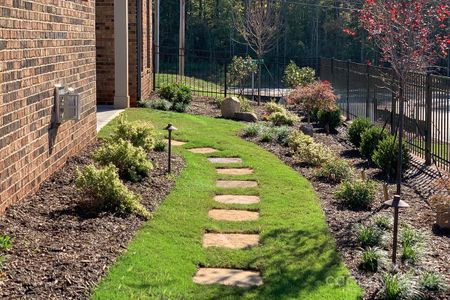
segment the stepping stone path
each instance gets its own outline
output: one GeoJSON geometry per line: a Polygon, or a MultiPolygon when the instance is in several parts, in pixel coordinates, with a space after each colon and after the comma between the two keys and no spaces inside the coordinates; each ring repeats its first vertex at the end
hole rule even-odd
{"type": "Polygon", "coordinates": [[[252,204],[259,203],[261,199],[257,196],[241,195],[216,195],[214,198],[215,201],[226,204],[252,204]]]}
{"type": "Polygon", "coordinates": [[[208,247],[221,247],[235,249],[241,249],[253,247],[258,245],[259,241],[259,234],[236,234],[232,233],[228,234],[218,233],[205,233],[203,239],[203,247],[207,248],[208,247]]]}
{"type": "Polygon", "coordinates": [[[205,154],[217,152],[219,150],[217,150],[213,148],[192,148],[187,151],[189,151],[193,153],[201,154],[205,154]]]}
{"type": "Polygon", "coordinates": [[[216,182],[216,186],[222,188],[251,188],[259,186],[257,185],[259,184],[255,181],[244,181],[226,180],[219,180],[216,182]]]}
{"type": "MultiPolygon", "coordinates": [[[[262,278],[260,272],[236,269],[214,268],[199,268],[193,279],[194,283],[206,285],[215,284],[228,285],[240,287],[247,287],[258,286],[263,284],[262,278]]],[[[205,233],[203,239],[203,248],[218,247],[233,249],[243,249],[251,247],[258,246],[260,239],[258,234],[218,233],[205,233]]],[[[211,209],[208,213],[209,217],[216,220],[233,222],[244,221],[256,221],[259,217],[259,212],[243,210],[211,209]]],[[[252,204],[259,203],[261,199],[257,196],[247,195],[216,195],[214,198],[215,201],[226,204],[252,204]]],[[[254,188],[258,186],[257,181],[251,180],[217,180],[216,186],[220,188],[254,188]]],[[[218,174],[237,176],[253,174],[253,169],[249,168],[216,168],[218,174]]],[[[243,163],[242,158],[209,157],[208,161],[214,164],[230,164],[243,163]]],[[[216,152],[215,148],[194,148],[188,150],[194,153],[204,154],[216,152]]]]}
{"type": "Polygon", "coordinates": [[[251,211],[243,210],[237,210],[217,209],[213,209],[208,212],[208,216],[213,219],[223,221],[253,221],[258,219],[259,218],[259,214],[260,213],[251,211]]]}
{"type": "Polygon", "coordinates": [[[234,269],[208,268],[200,268],[197,272],[193,280],[195,283],[202,284],[218,284],[234,286],[243,287],[261,286],[263,282],[259,272],[234,269]]]}
{"type": "MultiPolygon", "coordinates": [[[[181,146],[185,144],[186,144],[186,142],[174,140],[171,141],[172,146],[181,146]]],[[[168,142],[167,138],[165,141],[168,143],[168,142]]]]}
{"type": "Polygon", "coordinates": [[[242,163],[242,159],[240,158],[219,158],[213,157],[215,158],[208,158],[208,159],[211,163],[218,164],[242,163]]]}
{"type": "Polygon", "coordinates": [[[249,168],[218,168],[216,170],[218,174],[229,175],[239,176],[240,175],[248,175],[253,173],[253,169],[249,168]]]}

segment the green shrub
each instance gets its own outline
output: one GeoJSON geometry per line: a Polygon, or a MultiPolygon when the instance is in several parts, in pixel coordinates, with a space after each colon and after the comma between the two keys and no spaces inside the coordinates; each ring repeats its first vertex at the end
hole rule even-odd
{"type": "Polygon", "coordinates": [[[377,127],[374,126],[367,129],[363,132],[361,136],[360,151],[363,157],[370,160],[372,159],[372,156],[376,149],[380,141],[384,140],[388,135],[386,131],[381,128],[377,127]]]}
{"type": "Polygon", "coordinates": [[[365,248],[372,247],[376,247],[380,245],[382,240],[382,231],[377,228],[378,227],[370,226],[366,226],[360,225],[362,226],[357,227],[357,240],[361,247],[365,248]]]}
{"type": "Polygon", "coordinates": [[[285,107],[281,105],[274,102],[269,102],[264,105],[264,107],[265,111],[270,115],[273,113],[277,112],[280,113],[285,113],[286,111],[285,107]]]}
{"type": "Polygon", "coordinates": [[[379,216],[374,219],[374,222],[375,226],[376,226],[382,230],[387,230],[391,228],[392,226],[392,222],[391,218],[390,218],[383,216],[379,216]]]}
{"type": "Polygon", "coordinates": [[[336,159],[325,163],[317,173],[316,176],[325,180],[332,183],[339,183],[345,180],[350,180],[353,174],[353,171],[349,164],[345,160],[341,159],[336,159]]]}
{"type": "Polygon", "coordinates": [[[275,137],[275,132],[272,127],[262,127],[259,135],[259,139],[260,141],[265,143],[269,143],[274,141],[276,136],[275,137]]]}
{"type": "Polygon", "coordinates": [[[376,194],[376,182],[369,180],[357,180],[353,182],[346,181],[342,183],[337,189],[335,193],[335,197],[343,202],[351,208],[356,209],[369,209],[374,201],[376,194]]]}
{"type": "Polygon", "coordinates": [[[268,120],[275,126],[282,126],[286,125],[289,126],[293,126],[295,123],[299,121],[299,117],[291,113],[287,112],[283,113],[279,112],[274,112],[269,116],[268,120]]]}
{"type": "Polygon", "coordinates": [[[283,80],[289,87],[294,88],[307,85],[312,83],[316,80],[315,71],[314,69],[307,67],[301,68],[296,65],[292,60],[286,67],[283,80]]]}
{"type": "MultiPolygon", "coordinates": [[[[386,174],[395,178],[396,173],[399,149],[399,144],[393,136],[389,136],[381,141],[379,143],[377,147],[372,156],[372,160],[378,168],[379,168],[386,174]]],[[[402,171],[404,172],[409,166],[410,159],[408,150],[405,144],[403,142],[402,147],[402,171]]]]}
{"type": "Polygon", "coordinates": [[[171,109],[172,105],[168,100],[162,99],[157,99],[153,100],[147,100],[149,101],[142,102],[143,107],[155,109],[164,111],[168,111],[171,109]]]}
{"type": "Polygon", "coordinates": [[[284,146],[287,145],[289,137],[291,132],[291,128],[288,126],[281,126],[272,128],[274,135],[274,140],[279,144],[284,146]]]}
{"type": "Polygon", "coordinates": [[[163,152],[165,151],[167,147],[167,143],[163,138],[159,137],[155,140],[155,142],[153,150],[157,152],[163,152]]]}
{"type": "Polygon", "coordinates": [[[297,150],[308,145],[314,143],[314,139],[310,136],[306,135],[299,131],[294,131],[292,132],[291,132],[288,138],[288,145],[290,149],[294,152],[299,151],[297,150]]]}
{"type": "Polygon", "coordinates": [[[97,169],[94,165],[88,165],[82,172],[77,170],[76,186],[85,197],[83,197],[94,209],[106,210],[125,214],[132,213],[145,218],[150,218],[151,214],[145,209],[140,202],[140,196],[137,195],[128,190],[124,184],[120,181],[115,167],[111,165],[101,169],[97,169]]]}
{"type": "Polygon", "coordinates": [[[136,147],[141,147],[146,150],[151,150],[153,147],[155,139],[155,131],[154,127],[151,123],[142,121],[138,122],[128,122],[125,117],[121,116],[118,123],[113,132],[111,138],[113,141],[117,141],[121,139],[127,141],[131,142],[132,145],[136,147]]]}
{"type": "Polygon", "coordinates": [[[263,128],[263,126],[257,123],[253,123],[246,126],[243,131],[243,135],[246,137],[255,137],[259,135],[263,128]]]}
{"type": "Polygon", "coordinates": [[[112,164],[118,168],[121,177],[134,182],[141,180],[148,175],[148,171],[152,169],[152,164],[148,159],[145,151],[140,147],[134,147],[129,141],[119,140],[116,142],[106,144],[96,151],[93,156],[94,160],[103,165],[107,165],[112,164]]]}
{"type": "Polygon", "coordinates": [[[400,238],[402,247],[402,251],[401,256],[402,261],[414,264],[418,262],[422,255],[425,242],[425,236],[420,232],[408,226],[403,226],[400,232],[400,238]]]}
{"type": "Polygon", "coordinates": [[[317,116],[318,121],[321,127],[326,128],[331,131],[331,130],[335,130],[338,126],[342,124],[341,112],[339,108],[337,108],[333,110],[324,110],[322,109],[318,111],[317,116]]]}
{"type": "Polygon", "coordinates": [[[423,295],[418,289],[413,279],[406,275],[394,274],[385,273],[383,276],[382,285],[381,295],[381,299],[388,300],[411,299],[421,299],[423,295]]]}
{"type": "Polygon", "coordinates": [[[0,237],[0,251],[3,251],[9,249],[12,245],[12,240],[10,236],[6,234],[1,234],[0,237]]]}
{"type": "Polygon", "coordinates": [[[193,98],[192,96],[192,92],[190,87],[183,84],[176,83],[172,83],[163,87],[159,91],[159,96],[171,103],[170,109],[174,111],[180,112],[184,112],[190,104],[193,98]]]}
{"type": "Polygon", "coordinates": [[[362,260],[360,266],[363,270],[364,270],[372,272],[376,272],[378,269],[379,265],[380,255],[378,249],[369,247],[369,248],[365,249],[362,254],[362,260]]]}
{"type": "Polygon", "coordinates": [[[216,106],[216,107],[220,109],[222,107],[223,101],[224,103],[225,98],[219,97],[216,98],[215,99],[214,97],[213,102],[216,106]]]}
{"type": "Polygon", "coordinates": [[[356,147],[359,148],[361,143],[361,139],[362,133],[372,126],[371,122],[367,119],[359,118],[355,118],[349,127],[348,133],[350,142],[356,147]]]}
{"type": "Polygon", "coordinates": [[[294,153],[294,158],[296,161],[305,163],[312,166],[321,166],[326,163],[331,161],[331,160],[335,159],[333,152],[328,148],[317,143],[312,143],[300,148],[294,153]]]}
{"type": "Polygon", "coordinates": [[[446,291],[448,288],[448,286],[443,278],[439,273],[431,271],[432,272],[425,272],[420,276],[419,283],[420,287],[424,290],[431,291],[446,291]]]}
{"type": "Polygon", "coordinates": [[[254,111],[253,107],[251,103],[248,99],[244,97],[240,97],[239,99],[240,103],[240,108],[241,112],[252,112],[254,111]]]}

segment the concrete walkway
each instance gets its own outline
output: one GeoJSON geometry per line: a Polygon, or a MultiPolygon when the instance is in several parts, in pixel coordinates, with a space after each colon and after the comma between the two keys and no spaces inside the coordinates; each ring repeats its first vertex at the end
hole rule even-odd
{"type": "Polygon", "coordinates": [[[116,109],[111,105],[98,105],[97,108],[97,132],[99,132],[103,127],[117,116],[122,112],[125,110],[123,109],[116,109]]]}

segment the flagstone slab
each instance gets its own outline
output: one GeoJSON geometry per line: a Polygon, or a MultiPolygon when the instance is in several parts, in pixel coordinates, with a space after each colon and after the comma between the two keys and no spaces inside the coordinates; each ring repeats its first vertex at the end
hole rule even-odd
{"type": "MultiPolygon", "coordinates": [[[[186,142],[174,140],[171,141],[172,146],[181,146],[186,144],[186,142]]],[[[168,142],[167,138],[165,141],[168,143],[168,142]]]]}
{"type": "Polygon", "coordinates": [[[226,233],[228,234],[222,233],[205,233],[203,239],[203,247],[207,248],[208,247],[220,247],[234,249],[241,249],[253,247],[258,246],[259,242],[259,234],[244,234],[226,233]]]}
{"type": "Polygon", "coordinates": [[[241,180],[243,181],[235,180],[219,180],[216,182],[216,186],[222,188],[251,188],[259,186],[257,185],[259,184],[255,181],[251,181],[241,180]]]}
{"type": "Polygon", "coordinates": [[[246,287],[259,286],[263,284],[263,282],[260,273],[255,271],[250,271],[235,269],[211,268],[200,268],[195,275],[193,279],[194,283],[206,285],[216,284],[241,287],[246,287]]]}
{"type": "Polygon", "coordinates": [[[246,195],[216,195],[214,198],[215,201],[226,204],[252,204],[259,203],[260,201],[260,197],[256,196],[246,195]]]}
{"type": "Polygon", "coordinates": [[[258,219],[259,218],[259,214],[258,212],[243,210],[235,210],[217,209],[213,209],[208,212],[208,216],[213,219],[221,221],[254,221],[258,219]]]}
{"type": "Polygon", "coordinates": [[[217,152],[218,150],[213,148],[205,147],[203,148],[192,148],[187,151],[189,151],[193,153],[200,154],[207,154],[217,152]]]}
{"type": "Polygon", "coordinates": [[[218,174],[228,175],[232,175],[236,176],[241,175],[248,175],[253,173],[253,169],[249,168],[218,168],[216,170],[218,174]]]}
{"type": "Polygon", "coordinates": [[[208,158],[208,159],[211,163],[220,164],[237,163],[241,163],[243,162],[241,158],[226,158],[215,157],[211,158],[208,158]]]}

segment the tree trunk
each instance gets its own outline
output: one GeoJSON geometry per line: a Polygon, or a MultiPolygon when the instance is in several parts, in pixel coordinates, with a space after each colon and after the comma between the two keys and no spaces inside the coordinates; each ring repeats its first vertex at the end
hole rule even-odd
{"type": "Polygon", "coordinates": [[[400,80],[399,89],[400,87],[399,94],[399,118],[398,139],[399,147],[396,173],[397,191],[397,195],[401,195],[402,173],[402,161],[403,157],[402,148],[403,138],[404,116],[404,81],[401,77],[400,80]]]}
{"type": "Polygon", "coordinates": [[[262,105],[261,104],[261,70],[261,58],[262,57],[258,56],[258,106],[262,105]]]}

